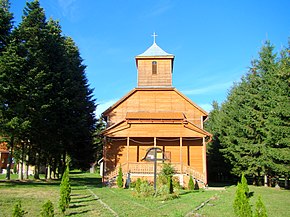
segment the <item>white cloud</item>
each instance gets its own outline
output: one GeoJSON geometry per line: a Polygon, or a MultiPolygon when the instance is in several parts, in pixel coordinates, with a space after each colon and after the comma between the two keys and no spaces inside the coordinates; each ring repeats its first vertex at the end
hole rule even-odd
{"type": "Polygon", "coordinates": [[[229,81],[231,82],[220,83],[209,86],[206,86],[202,88],[199,88],[190,90],[186,90],[180,91],[183,93],[187,95],[198,95],[202,94],[211,93],[222,90],[223,91],[227,90],[233,85],[233,81],[229,81]]]}
{"type": "Polygon", "coordinates": [[[103,112],[111,106],[116,102],[117,102],[118,99],[112,99],[107,101],[101,102],[99,104],[95,112],[96,117],[99,117],[102,113],[103,112]]]}
{"type": "Polygon", "coordinates": [[[73,18],[75,14],[76,10],[76,3],[75,5],[76,0],[58,0],[58,3],[62,10],[62,15],[70,18],[73,18]]]}

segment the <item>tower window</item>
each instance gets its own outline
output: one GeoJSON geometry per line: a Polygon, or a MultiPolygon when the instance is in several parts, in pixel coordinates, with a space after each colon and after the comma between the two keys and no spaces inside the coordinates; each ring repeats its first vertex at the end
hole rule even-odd
{"type": "Polygon", "coordinates": [[[157,74],[157,63],[158,62],[154,61],[152,63],[152,74],[157,74]]]}

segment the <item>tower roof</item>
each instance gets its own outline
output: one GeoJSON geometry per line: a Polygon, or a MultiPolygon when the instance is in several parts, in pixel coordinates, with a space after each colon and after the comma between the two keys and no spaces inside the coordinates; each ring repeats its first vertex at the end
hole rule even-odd
{"type": "Polygon", "coordinates": [[[155,41],[154,42],[146,51],[136,57],[138,57],[159,56],[173,56],[173,54],[170,54],[166,52],[157,45],[155,41]]]}

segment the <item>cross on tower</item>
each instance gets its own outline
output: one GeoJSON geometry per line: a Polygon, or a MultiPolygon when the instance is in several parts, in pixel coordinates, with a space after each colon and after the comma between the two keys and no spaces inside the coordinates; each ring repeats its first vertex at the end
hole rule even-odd
{"type": "Polygon", "coordinates": [[[159,35],[156,35],[155,31],[152,36],[153,36],[154,40],[154,45],[156,42],[156,37],[159,35]]]}

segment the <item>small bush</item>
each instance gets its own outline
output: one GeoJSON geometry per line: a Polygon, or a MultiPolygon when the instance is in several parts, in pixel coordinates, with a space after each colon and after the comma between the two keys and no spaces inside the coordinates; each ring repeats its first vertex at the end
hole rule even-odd
{"type": "Polygon", "coordinates": [[[194,190],[194,186],[195,187],[193,179],[191,175],[190,176],[188,186],[189,191],[190,190],[194,190]]]}
{"type": "Polygon", "coordinates": [[[137,193],[140,193],[140,187],[142,182],[140,178],[138,178],[136,182],[135,188],[137,193]]]}
{"type": "Polygon", "coordinates": [[[61,210],[63,214],[69,206],[69,205],[71,198],[70,193],[71,195],[71,189],[69,177],[69,167],[67,166],[65,171],[62,177],[62,180],[60,186],[60,196],[59,207],[61,210]]]}
{"type": "Polygon", "coordinates": [[[117,185],[119,188],[123,188],[123,183],[124,185],[123,180],[123,174],[122,170],[121,165],[120,165],[117,178],[117,185]]]}
{"type": "Polygon", "coordinates": [[[51,201],[49,199],[47,202],[43,204],[42,209],[40,215],[42,217],[54,217],[54,207],[51,201]]]}
{"type": "Polygon", "coordinates": [[[153,196],[154,194],[154,190],[153,186],[152,186],[145,180],[141,182],[140,187],[140,196],[145,197],[153,196]]]}
{"type": "Polygon", "coordinates": [[[254,217],[267,217],[267,212],[265,206],[262,201],[261,198],[261,196],[259,196],[257,201],[256,204],[256,208],[254,217]]]}
{"type": "Polygon", "coordinates": [[[25,212],[22,208],[21,202],[20,201],[16,203],[14,207],[13,214],[12,212],[12,217],[23,217],[25,213],[25,212]]]}
{"type": "Polygon", "coordinates": [[[246,178],[242,175],[241,183],[238,183],[235,198],[234,203],[233,205],[236,216],[241,217],[248,217],[252,216],[252,212],[251,207],[249,203],[249,199],[246,193],[249,192],[249,188],[248,187],[246,178]]]}

